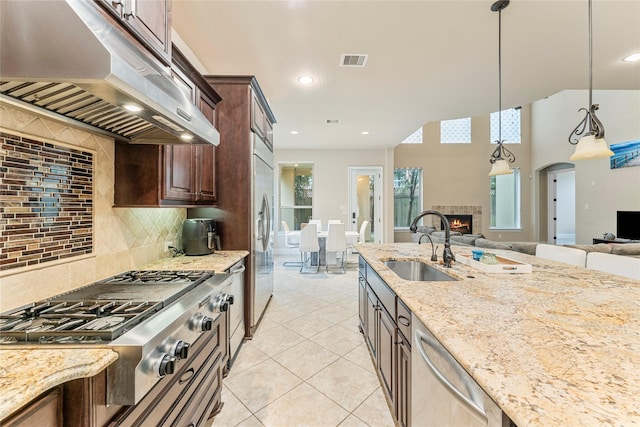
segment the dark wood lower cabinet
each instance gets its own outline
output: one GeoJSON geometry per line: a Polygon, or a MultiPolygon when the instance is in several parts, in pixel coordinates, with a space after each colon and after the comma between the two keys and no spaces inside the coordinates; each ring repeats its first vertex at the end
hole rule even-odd
{"type": "Polygon", "coordinates": [[[408,340],[398,332],[397,337],[396,353],[397,367],[397,382],[396,389],[397,393],[396,406],[396,416],[400,426],[405,427],[410,426],[411,402],[411,346],[408,340]]]}
{"type": "Polygon", "coordinates": [[[62,387],[60,386],[47,391],[42,394],[16,413],[0,422],[3,427],[57,427],[62,426],[62,387]]]}
{"type": "Polygon", "coordinates": [[[396,356],[395,346],[396,334],[396,327],[394,321],[382,306],[378,310],[378,329],[379,333],[378,342],[378,369],[384,390],[391,399],[393,407],[396,401],[396,386],[395,382],[396,378],[396,356]]]}
{"type": "Polygon", "coordinates": [[[411,314],[409,310],[381,278],[361,259],[360,264],[359,287],[359,308],[360,326],[377,369],[381,384],[391,406],[391,410],[398,424],[403,427],[410,427],[411,401],[411,314]]]}

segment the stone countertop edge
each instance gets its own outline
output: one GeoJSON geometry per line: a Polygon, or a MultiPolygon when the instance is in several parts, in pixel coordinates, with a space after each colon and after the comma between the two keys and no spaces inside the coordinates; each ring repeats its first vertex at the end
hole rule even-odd
{"type": "Polygon", "coordinates": [[[83,349],[45,349],[41,347],[37,349],[22,349],[0,350],[0,421],[12,414],[46,391],[56,386],[75,379],[95,376],[118,359],[118,353],[110,349],[103,348],[83,349]]]}
{"type": "MultiPolygon", "coordinates": [[[[376,244],[366,243],[355,245],[358,252],[504,411],[519,426],[577,426],[608,425],[623,426],[640,424],[640,315],[640,281],[562,263],[512,251],[492,250],[495,254],[532,265],[532,273],[512,274],[488,274],[456,261],[450,270],[439,264],[435,267],[461,280],[450,282],[419,282],[402,280],[381,262],[390,259],[407,259],[420,260],[429,264],[430,247],[409,243],[376,244]]],[[[452,246],[454,254],[471,255],[472,247],[452,246]]]]}
{"type": "Polygon", "coordinates": [[[199,256],[188,256],[182,255],[175,257],[159,259],[143,266],[141,270],[194,270],[213,271],[217,273],[223,272],[231,267],[236,263],[250,254],[245,250],[226,250],[224,251],[217,251],[211,254],[199,256]]]}

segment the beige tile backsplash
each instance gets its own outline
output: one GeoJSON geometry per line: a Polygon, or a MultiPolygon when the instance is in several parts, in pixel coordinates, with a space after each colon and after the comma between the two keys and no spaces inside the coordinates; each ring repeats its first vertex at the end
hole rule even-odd
{"type": "Polygon", "coordinates": [[[69,259],[64,262],[46,263],[37,266],[5,271],[0,276],[0,312],[66,291],[125,270],[138,268],[167,254],[163,254],[164,243],[170,241],[178,244],[182,222],[186,215],[186,208],[113,208],[114,180],[114,140],[60,123],[5,104],[0,104],[0,127],[4,131],[89,149],[95,152],[94,197],[94,254],[69,259]]]}

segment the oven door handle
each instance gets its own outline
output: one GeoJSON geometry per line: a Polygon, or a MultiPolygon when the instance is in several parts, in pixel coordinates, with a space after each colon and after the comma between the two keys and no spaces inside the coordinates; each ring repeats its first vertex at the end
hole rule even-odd
{"type": "Polygon", "coordinates": [[[230,271],[231,274],[239,274],[244,272],[246,268],[244,264],[241,265],[236,267],[231,268],[230,271]]]}

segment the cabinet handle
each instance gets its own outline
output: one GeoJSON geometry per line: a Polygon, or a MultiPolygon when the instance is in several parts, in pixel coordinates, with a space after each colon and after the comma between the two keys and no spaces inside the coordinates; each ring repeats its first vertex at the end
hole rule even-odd
{"type": "Polygon", "coordinates": [[[192,368],[189,369],[183,373],[179,380],[179,384],[181,384],[181,385],[191,380],[193,377],[195,373],[194,369],[192,368]]]}
{"type": "Polygon", "coordinates": [[[410,326],[410,319],[407,318],[407,317],[400,315],[398,317],[398,323],[402,324],[404,326],[410,326]]]}
{"type": "Polygon", "coordinates": [[[135,18],[136,16],[136,12],[135,7],[136,9],[136,1],[132,1],[128,4],[130,4],[130,9],[129,13],[124,13],[124,19],[128,20],[130,18],[135,18]]]}
{"type": "Polygon", "coordinates": [[[125,6],[123,1],[121,0],[114,0],[111,2],[113,7],[117,10],[120,6],[120,19],[124,19],[124,10],[125,6]]]}

